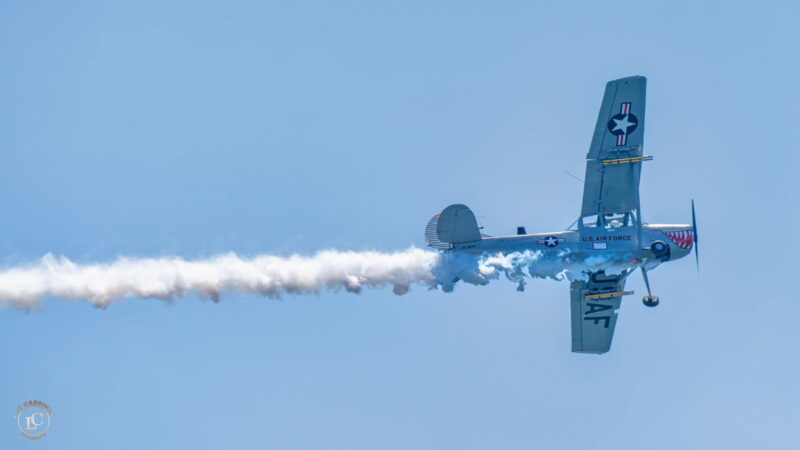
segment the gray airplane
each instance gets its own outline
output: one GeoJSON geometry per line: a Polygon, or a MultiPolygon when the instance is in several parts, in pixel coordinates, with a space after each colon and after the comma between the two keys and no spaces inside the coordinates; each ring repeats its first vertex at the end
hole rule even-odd
{"type": "Polygon", "coordinates": [[[610,348],[622,296],[634,293],[624,289],[626,278],[638,268],[642,273],[648,293],[642,299],[646,306],[655,307],[660,299],[651,293],[647,273],[662,263],[676,260],[688,255],[694,246],[698,267],[697,232],[694,205],[692,200],[692,225],[643,224],[641,214],[639,188],[642,162],[652,160],[651,156],[643,156],[646,78],[641,75],[612,81],[607,84],[587,159],[581,213],[574,226],[565,231],[529,235],[522,226],[517,229],[517,235],[494,237],[482,234],[472,211],[464,205],[451,205],[432,218],[426,227],[425,236],[428,245],[444,252],[464,252],[470,254],[528,252],[539,251],[543,263],[563,265],[562,273],[571,281],[572,352],[600,354],[607,352],[610,348]]]}

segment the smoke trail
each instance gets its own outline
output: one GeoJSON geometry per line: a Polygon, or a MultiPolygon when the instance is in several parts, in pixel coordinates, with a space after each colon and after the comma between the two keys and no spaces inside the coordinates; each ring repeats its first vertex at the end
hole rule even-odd
{"type": "Polygon", "coordinates": [[[138,259],[122,258],[108,264],[78,265],[66,258],[47,255],[33,265],[0,271],[0,303],[26,309],[47,296],[68,299],[85,299],[94,305],[104,307],[116,300],[130,297],[162,299],[166,300],[182,296],[190,290],[218,301],[222,293],[236,291],[278,298],[285,294],[317,294],[324,288],[332,291],[343,290],[358,293],[363,287],[379,288],[391,285],[396,294],[405,294],[413,283],[431,287],[436,284],[431,269],[438,263],[439,253],[417,249],[395,253],[322,251],[311,257],[294,256],[284,257],[265,255],[245,259],[231,253],[205,260],[189,261],[179,258],[138,259]]]}
{"type": "Polygon", "coordinates": [[[65,257],[47,255],[34,264],[0,271],[0,305],[29,310],[46,297],[88,301],[95,306],[104,307],[115,301],[126,298],[151,298],[167,300],[182,296],[192,291],[217,302],[224,293],[237,292],[279,298],[286,294],[317,294],[324,290],[358,293],[364,288],[381,288],[391,286],[394,293],[400,295],[407,293],[413,285],[450,292],[458,281],[483,286],[503,275],[516,284],[519,291],[524,290],[528,278],[576,279],[582,276],[580,271],[588,266],[613,268],[613,257],[596,256],[580,258],[566,250],[556,254],[544,255],[538,251],[475,255],[459,253],[442,253],[412,248],[405,251],[392,253],[323,251],[309,257],[295,255],[287,257],[268,255],[244,258],[231,253],[204,260],[189,261],[179,258],[136,259],[123,257],[111,263],[82,265],[74,263],[65,257]]]}

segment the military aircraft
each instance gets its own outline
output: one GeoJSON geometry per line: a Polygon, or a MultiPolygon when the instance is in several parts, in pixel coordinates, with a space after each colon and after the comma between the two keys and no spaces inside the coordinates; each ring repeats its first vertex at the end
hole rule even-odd
{"type": "Polygon", "coordinates": [[[449,206],[429,220],[425,233],[427,245],[445,252],[464,252],[472,254],[490,254],[535,251],[562,263],[571,285],[572,352],[602,354],[610,349],[622,296],[634,293],[624,289],[626,278],[637,269],[641,270],[647,290],[642,302],[650,308],[659,304],[659,298],[651,293],[647,272],[662,263],[679,259],[689,254],[694,246],[696,261],[699,269],[698,238],[693,199],[692,201],[692,225],[648,224],[642,222],[639,191],[641,164],[653,158],[643,154],[646,84],[646,77],[634,76],[608,82],[605,91],[587,158],[581,213],[576,222],[565,231],[528,234],[524,227],[518,227],[517,235],[494,237],[482,234],[472,211],[461,203],[449,206]],[[596,264],[598,260],[613,261],[613,265],[596,264]]]}

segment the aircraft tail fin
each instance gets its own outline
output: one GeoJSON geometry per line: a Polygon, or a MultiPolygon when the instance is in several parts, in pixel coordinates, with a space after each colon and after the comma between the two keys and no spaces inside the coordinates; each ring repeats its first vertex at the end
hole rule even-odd
{"type": "Polygon", "coordinates": [[[458,244],[482,240],[482,236],[474,214],[467,206],[459,204],[455,204],[447,207],[441,213],[436,215],[428,222],[425,232],[425,239],[428,246],[438,249],[443,250],[452,248],[454,244],[458,244]]]}
{"type": "Polygon", "coordinates": [[[642,147],[643,143],[645,114],[646,80],[645,76],[633,76],[608,82],[607,84],[587,159],[600,159],[606,157],[610,151],[618,151],[630,148],[642,147]]]}

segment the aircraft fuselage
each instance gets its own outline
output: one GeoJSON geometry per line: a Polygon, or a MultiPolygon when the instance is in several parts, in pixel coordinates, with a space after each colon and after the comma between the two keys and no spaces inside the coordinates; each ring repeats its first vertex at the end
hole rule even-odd
{"type": "Polygon", "coordinates": [[[562,261],[565,267],[575,264],[580,264],[593,256],[603,257],[618,268],[633,269],[643,266],[647,269],[651,269],[663,262],[676,260],[684,257],[690,253],[694,243],[692,226],[680,224],[643,224],[640,238],[635,227],[625,227],[602,229],[584,228],[576,230],[494,237],[485,237],[478,241],[457,244],[453,244],[451,251],[474,254],[493,253],[507,254],[512,252],[539,251],[544,256],[554,256],[553,261],[562,261]]]}

